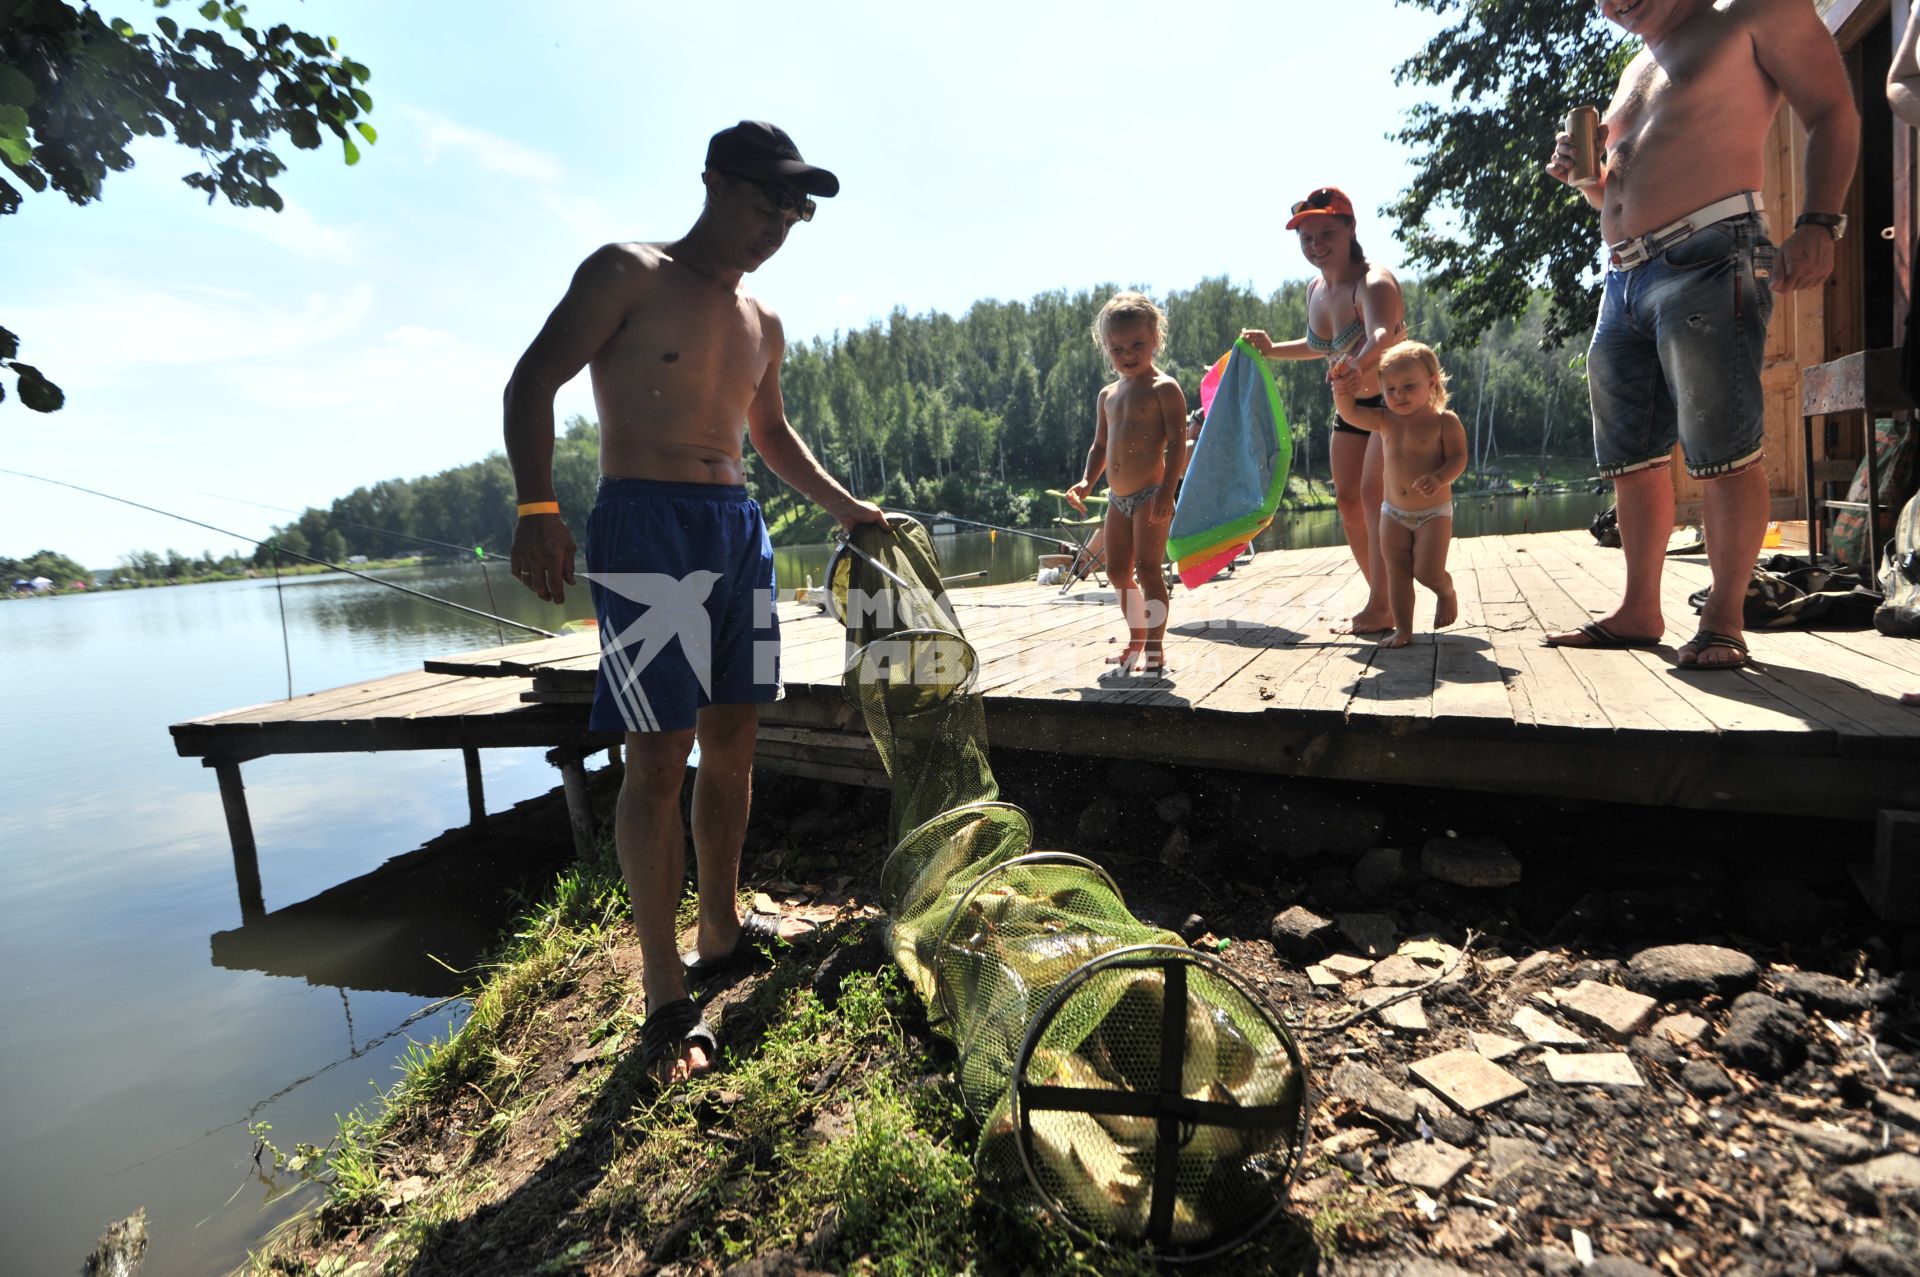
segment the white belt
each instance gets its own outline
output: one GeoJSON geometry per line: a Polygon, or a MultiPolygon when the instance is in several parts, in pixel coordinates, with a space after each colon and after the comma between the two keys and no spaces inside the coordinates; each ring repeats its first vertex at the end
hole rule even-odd
{"type": "Polygon", "coordinates": [[[1707,226],[1737,216],[1764,215],[1766,209],[1759,192],[1746,191],[1712,203],[1666,226],[1646,234],[1607,245],[1610,265],[1615,269],[1631,270],[1658,256],[1707,226]]]}

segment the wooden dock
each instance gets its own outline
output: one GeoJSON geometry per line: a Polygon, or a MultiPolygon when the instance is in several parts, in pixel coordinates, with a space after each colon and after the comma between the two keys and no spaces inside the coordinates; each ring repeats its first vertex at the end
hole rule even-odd
{"type": "MultiPolygon", "coordinates": [[[[1574,626],[1613,606],[1624,585],[1623,557],[1580,532],[1461,539],[1450,556],[1462,613],[1451,629],[1392,652],[1328,628],[1359,605],[1363,587],[1344,547],[1264,553],[1232,577],[1174,594],[1168,678],[1116,678],[1105,663],[1123,632],[1111,592],[1087,582],[1067,593],[1026,583],[954,591],[955,609],[978,656],[990,738],[995,746],[1299,776],[1686,807],[1803,814],[1872,821],[1878,811],[1920,809],[1920,709],[1899,704],[1899,693],[1920,688],[1920,643],[1859,631],[1793,629],[1749,634],[1754,664],[1740,672],[1678,669],[1672,649],[1698,626],[1686,597],[1709,581],[1704,556],[1670,557],[1664,579],[1667,646],[1643,651],[1576,651],[1542,646],[1543,631],[1574,626]]],[[[580,837],[591,832],[582,760],[619,740],[586,732],[598,641],[590,632],[428,661],[424,670],[174,725],[177,750],[217,770],[226,802],[245,910],[259,892],[239,764],[272,753],[458,748],[465,753],[475,822],[485,820],[479,750],[545,745],[568,785],[580,837]]],[[[838,681],[846,660],[843,630],[813,607],[781,604],[785,698],[763,710],[759,765],[822,779],[883,784],[878,760],[838,681]]]]}

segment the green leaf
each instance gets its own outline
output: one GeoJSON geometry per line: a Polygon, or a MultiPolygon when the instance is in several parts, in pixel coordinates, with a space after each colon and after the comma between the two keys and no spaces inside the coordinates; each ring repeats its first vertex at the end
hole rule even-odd
{"type": "Polygon", "coordinates": [[[56,386],[46,380],[38,370],[32,366],[15,362],[11,365],[18,376],[18,391],[22,404],[33,411],[49,413],[59,410],[64,402],[64,393],[56,386]]]}
{"type": "Polygon", "coordinates": [[[171,17],[162,16],[157,19],[157,26],[169,41],[177,41],[179,34],[178,24],[171,17]]]}
{"type": "Polygon", "coordinates": [[[229,9],[224,12],[223,17],[224,22],[231,30],[240,31],[244,26],[244,19],[241,12],[237,9],[229,9]]]}
{"type": "Polygon", "coordinates": [[[349,137],[342,135],[342,140],[345,156],[345,162],[349,167],[358,163],[361,157],[360,151],[349,137]]]}
{"type": "Polygon", "coordinates": [[[362,136],[368,144],[377,144],[377,131],[372,125],[362,122],[355,122],[354,127],[362,136]]]}
{"type": "Polygon", "coordinates": [[[198,11],[201,17],[209,21],[215,20],[220,15],[220,6],[216,0],[207,0],[198,11]]]}
{"type": "Polygon", "coordinates": [[[349,90],[350,95],[357,105],[364,111],[371,112],[374,105],[373,100],[367,92],[354,85],[349,90]]]}
{"type": "Polygon", "coordinates": [[[10,359],[18,354],[18,336],[0,326],[0,358],[10,359]]]}
{"type": "MultiPolygon", "coordinates": [[[[33,103],[37,96],[32,82],[22,73],[11,65],[0,64],[0,103],[16,104],[23,107],[33,103]]],[[[370,102],[365,104],[370,108],[370,102]]]]}

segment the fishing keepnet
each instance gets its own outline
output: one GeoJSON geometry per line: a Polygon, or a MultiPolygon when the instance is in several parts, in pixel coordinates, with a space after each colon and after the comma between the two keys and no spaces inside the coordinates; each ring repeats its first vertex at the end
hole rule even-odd
{"type": "Polygon", "coordinates": [[[892,850],[880,873],[892,954],[928,1007],[932,1025],[955,1045],[961,1094],[981,1133],[975,1161],[983,1182],[1017,1195],[1106,1244],[1147,1245],[1166,1259],[1203,1259],[1243,1242],[1277,1215],[1305,1134],[1305,1067],[1300,1051],[1265,1001],[1216,959],[1185,947],[1176,935],[1134,919],[1113,879],[1097,863],[1067,852],[1034,850],[1031,822],[1020,808],[1001,801],[990,766],[977,658],[945,596],[931,539],[916,521],[894,514],[886,527],[861,525],[829,564],[828,591],[847,628],[848,660],[843,681],[892,780],[892,850]]]}

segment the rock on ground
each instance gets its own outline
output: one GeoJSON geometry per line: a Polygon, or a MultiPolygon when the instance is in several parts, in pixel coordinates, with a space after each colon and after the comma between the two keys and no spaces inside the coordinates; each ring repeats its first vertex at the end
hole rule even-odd
{"type": "Polygon", "coordinates": [[[1729,948],[1704,944],[1678,944],[1654,947],[1635,954],[1628,964],[1629,980],[1639,990],[1663,1001],[1694,1000],[1713,995],[1729,996],[1754,989],[1759,979],[1759,966],[1752,957],[1729,948]]]}

